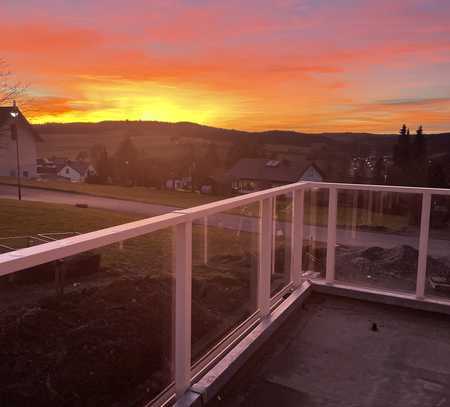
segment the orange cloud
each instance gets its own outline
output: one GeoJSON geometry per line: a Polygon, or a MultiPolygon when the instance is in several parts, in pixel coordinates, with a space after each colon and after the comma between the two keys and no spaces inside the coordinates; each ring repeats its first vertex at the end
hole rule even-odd
{"type": "Polygon", "coordinates": [[[435,0],[427,2],[401,0],[396,2],[381,0],[376,4],[368,0],[340,4],[321,2],[278,1],[260,0],[216,2],[203,0],[197,2],[177,0],[131,0],[127,3],[111,0],[105,9],[104,2],[95,1],[72,4],[50,0],[41,0],[39,7],[9,2],[1,10],[6,14],[0,38],[0,49],[24,80],[31,83],[31,92],[40,106],[29,113],[33,121],[90,121],[110,119],[151,119],[172,121],[189,120],[207,124],[248,129],[281,128],[307,131],[342,130],[387,131],[414,117],[437,132],[447,126],[450,68],[450,30],[448,22],[450,7],[435,0]],[[396,100],[400,103],[385,103],[396,100]]]}

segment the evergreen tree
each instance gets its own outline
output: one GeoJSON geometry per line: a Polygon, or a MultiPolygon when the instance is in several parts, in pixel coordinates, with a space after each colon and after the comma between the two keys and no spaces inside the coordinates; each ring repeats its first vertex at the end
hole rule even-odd
{"type": "Polygon", "coordinates": [[[403,168],[405,168],[408,166],[411,155],[410,152],[410,130],[404,124],[400,130],[400,134],[398,140],[398,148],[397,155],[398,165],[403,168]]]}
{"type": "Polygon", "coordinates": [[[399,185],[418,185],[422,182],[417,177],[413,163],[414,157],[414,153],[412,150],[410,131],[404,124],[400,130],[397,143],[394,147],[393,152],[394,167],[390,172],[389,182],[399,185]]]}
{"type": "Polygon", "coordinates": [[[422,125],[417,129],[412,148],[412,158],[410,174],[412,175],[413,179],[412,185],[425,187],[429,185],[428,172],[429,168],[428,161],[426,139],[424,135],[422,125]]]}
{"type": "Polygon", "coordinates": [[[416,135],[414,139],[413,150],[413,156],[415,160],[426,161],[427,157],[427,148],[425,135],[424,135],[422,126],[421,126],[416,130],[416,135]]]}
{"type": "Polygon", "coordinates": [[[90,150],[89,156],[94,168],[96,172],[96,176],[90,176],[88,181],[94,183],[98,183],[103,184],[108,182],[108,180],[112,178],[113,172],[111,159],[109,158],[106,147],[102,144],[95,144],[90,150]]]}

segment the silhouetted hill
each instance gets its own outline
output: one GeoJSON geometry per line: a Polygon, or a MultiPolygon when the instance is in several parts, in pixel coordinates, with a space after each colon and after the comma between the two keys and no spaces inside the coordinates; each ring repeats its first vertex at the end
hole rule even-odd
{"type": "Polygon", "coordinates": [[[215,140],[228,141],[234,137],[255,137],[270,142],[295,144],[300,143],[306,139],[314,136],[316,142],[328,142],[324,135],[309,134],[292,131],[273,130],[258,132],[251,132],[233,129],[229,129],[219,128],[187,122],[170,123],[166,122],[148,121],[104,121],[97,123],[69,123],[65,124],[55,123],[39,125],[35,125],[41,134],[60,134],[101,133],[109,131],[115,132],[118,130],[125,132],[135,133],[134,136],[157,136],[193,138],[205,138],[211,141],[215,140]]]}
{"type": "MultiPolygon", "coordinates": [[[[234,140],[238,141],[253,140],[265,145],[281,145],[305,148],[315,145],[324,144],[328,151],[345,152],[352,154],[390,153],[397,138],[397,134],[345,133],[325,133],[313,134],[290,131],[275,130],[255,132],[219,128],[187,122],[172,123],[152,121],[106,121],[97,123],[74,123],[64,124],[54,123],[35,126],[46,141],[40,147],[40,155],[58,154],[71,155],[83,150],[88,150],[95,144],[104,144],[112,152],[124,136],[131,135],[138,147],[149,153],[169,147],[175,143],[185,141],[204,143],[213,141],[218,144],[229,144],[234,140]]],[[[450,133],[427,135],[430,153],[450,152],[450,133]]]]}

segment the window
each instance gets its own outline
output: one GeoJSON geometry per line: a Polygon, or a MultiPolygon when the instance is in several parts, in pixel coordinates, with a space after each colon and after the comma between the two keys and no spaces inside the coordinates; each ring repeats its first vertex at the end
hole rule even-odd
{"type": "Polygon", "coordinates": [[[23,172],[23,176],[27,178],[28,178],[29,174],[29,172],[25,170],[23,172]]]}

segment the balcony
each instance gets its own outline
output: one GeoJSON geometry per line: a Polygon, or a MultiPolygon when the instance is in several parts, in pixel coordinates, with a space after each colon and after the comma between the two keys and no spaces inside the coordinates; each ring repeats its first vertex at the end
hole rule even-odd
{"type": "Polygon", "coordinates": [[[40,405],[149,405],[272,405],[278,400],[279,405],[446,405],[450,397],[444,386],[450,376],[449,323],[446,314],[450,314],[450,237],[447,215],[450,199],[448,190],[400,187],[301,182],[38,245],[0,255],[0,308],[2,312],[0,404],[9,406],[40,405]]]}

